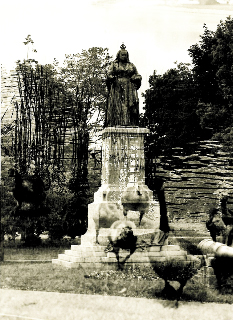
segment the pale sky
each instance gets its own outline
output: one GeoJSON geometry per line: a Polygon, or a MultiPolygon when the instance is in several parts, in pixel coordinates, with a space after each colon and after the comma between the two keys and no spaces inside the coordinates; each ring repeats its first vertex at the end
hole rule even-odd
{"type": "Polygon", "coordinates": [[[194,5],[164,5],[165,1],[157,0],[70,0],[63,1],[45,0],[36,1],[29,0],[2,0],[0,4],[1,56],[1,64],[7,68],[13,68],[15,60],[27,58],[26,48],[23,42],[29,33],[34,41],[34,47],[37,51],[34,57],[40,64],[51,63],[55,57],[62,64],[66,54],[74,54],[95,46],[108,48],[110,53],[114,58],[123,41],[129,53],[130,61],[134,63],[142,77],[142,86],[139,92],[139,96],[149,87],[148,82],[149,77],[156,69],[158,74],[162,74],[170,68],[174,67],[174,62],[191,62],[187,51],[191,45],[198,43],[203,32],[203,26],[205,22],[208,28],[214,31],[221,20],[225,20],[227,16],[233,16],[233,5],[200,6],[194,5]]]}

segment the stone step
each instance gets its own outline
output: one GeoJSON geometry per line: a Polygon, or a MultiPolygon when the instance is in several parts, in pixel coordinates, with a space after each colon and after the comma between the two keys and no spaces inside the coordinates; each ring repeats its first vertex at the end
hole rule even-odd
{"type": "MultiPolygon", "coordinates": [[[[106,253],[104,251],[102,252],[103,251],[97,252],[99,251],[95,251],[91,253],[93,255],[91,256],[98,257],[106,257],[106,253]]],[[[90,256],[90,252],[86,252],[85,255],[86,257],[87,255],[90,256]]]]}
{"type": "MultiPolygon", "coordinates": [[[[117,257],[116,256],[114,252],[113,252],[108,252],[107,254],[107,258],[117,257]]],[[[130,253],[125,252],[121,252],[120,250],[119,254],[121,257],[125,257],[130,253]]]]}
{"type": "Polygon", "coordinates": [[[179,245],[163,245],[165,246],[161,246],[161,251],[176,251],[181,250],[179,245]]]}
{"type": "MultiPolygon", "coordinates": [[[[137,251],[133,253],[132,256],[135,257],[142,257],[146,256],[147,257],[148,256],[148,252],[147,251],[137,252],[137,251]]],[[[123,255],[121,253],[120,251],[120,255],[123,255]]],[[[125,256],[127,255],[126,253],[125,256]]]]}
{"type": "MultiPolygon", "coordinates": [[[[59,254],[58,257],[58,259],[64,261],[84,263],[89,262],[94,263],[101,262],[103,258],[106,258],[106,256],[98,256],[96,257],[94,256],[78,257],[70,255],[63,254],[59,254]]],[[[115,255],[114,254],[114,259],[116,259],[115,255]]]]}
{"type": "Polygon", "coordinates": [[[164,253],[163,253],[160,251],[149,251],[148,253],[147,251],[147,256],[150,257],[156,257],[165,256],[164,253]]]}
{"type": "Polygon", "coordinates": [[[82,257],[82,253],[76,250],[65,250],[65,254],[68,255],[79,257],[82,257]]]}
{"type": "Polygon", "coordinates": [[[94,245],[90,246],[92,245],[86,245],[80,244],[82,245],[71,245],[71,250],[82,252],[101,252],[105,250],[106,246],[94,245]]]}
{"type": "Polygon", "coordinates": [[[160,252],[162,247],[163,246],[156,245],[152,245],[154,246],[148,247],[148,252],[160,252]]]}
{"type": "Polygon", "coordinates": [[[134,263],[138,262],[143,263],[148,263],[150,262],[148,256],[136,257],[135,257],[132,255],[128,260],[128,262],[136,262],[134,263]]]}
{"type": "Polygon", "coordinates": [[[82,251],[81,245],[71,245],[71,249],[69,250],[80,252],[82,251]]]}
{"type": "MultiPolygon", "coordinates": [[[[65,254],[59,254],[58,257],[61,260],[76,262],[97,262],[101,260],[101,258],[111,258],[116,259],[116,257],[115,253],[111,252],[106,253],[104,252],[85,252],[87,253],[81,255],[80,253],[75,251],[69,250],[65,250],[65,254]]],[[[148,261],[148,257],[153,258],[161,257],[162,256],[167,257],[167,256],[176,258],[180,260],[181,259],[186,259],[186,256],[185,251],[172,251],[174,250],[168,252],[166,251],[153,251],[149,252],[145,251],[141,252],[134,252],[130,259],[133,260],[138,261],[141,259],[143,262],[145,258],[148,261]]],[[[121,250],[119,254],[121,258],[125,258],[129,253],[129,251],[125,251],[121,250]]]]}
{"type": "Polygon", "coordinates": [[[66,255],[64,254],[58,254],[58,259],[61,260],[67,260],[68,259],[66,255]]]}
{"type": "Polygon", "coordinates": [[[160,254],[161,256],[170,257],[182,256],[185,257],[186,260],[187,256],[187,252],[183,250],[176,250],[178,251],[173,250],[171,251],[161,251],[160,254]]]}
{"type": "Polygon", "coordinates": [[[69,256],[82,257],[87,257],[91,256],[98,257],[102,257],[106,256],[106,253],[103,251],[92,251],[94,252],[88,251],[84,252],[75,250],[65,250],[65,254],[69,256]]]}
{"type": "Polygon", "coordinates": [[[167,260],[166,257],[157,256],[159,257],[154,258],[156,257],[152,258],[154,257],[149,257],[149,259],[150,263],[157,262],[165,262],[167,260]]]}
{"type": "MultiPolygon", "coordinates": [[[[87,258],[82,261],[74,262],[76,261],[70,261],[59,259],[53,259],[52,262],[53,264],[60,265],[67,268],[79,268],[80,266],[85,270],[87,271],[92,270],[110,270],[117,269],[118,266],[117,263],[116,257],[111,256],[113,257],[104,257],[97,259],[93,257],[87,258]]],[[[160,262],[162,263],[167,261],[166,257],[161,256],[157,256],[156,259],[152,259],[148,257],[135,257],[131,256],[127,261],[125,264],[125,269],[129,266],[135,267],[135,264],[143,264],[143,266],[150,266],[151,264],[160,262]]],[[[182,261],[182,264],[188,264],[191,262],[188,260],[184,260],[184,256],[176,256],[176,261],[182,261]]],[[[123,257],[120,257],[120,261],[121,259],[123,257]]]]}
{"type": "MultiPolygon", "coordinates": [[[[107,257],[105,256],[91,256],[81,257],[64,254],[59,254],[57,260],[62,261],[77,263],[93,263],[104,262],[102,263],[111,262],[116,262],[116,255],[112,252],[108,252],[107,257]]],[[[154,252],[154,255],[148,254],[137,255],[133,254],[128,260],[128,261],[133,262],[138,262],[161,261],[166,261],[167,259],[166,255],[165,254],[164,256],[162,252],[154,252]]],[[[186,256],[182,255],[179,255],[179,252],[172,251],[172,255],[171,259],[174,259],[180,261],[186,261],[186,256]]],[[[128,255],[123,253],[124,254],[119,253],[120,259],[123,259],[128,255]]],[[[187,263],[190,263],[190,259],[188,259],[187,263]]]]}
{"type": "MultiPolygon", "coordinates": [[[[144,251],[146,252],[134,252],[132,255],[132,257],[138,258],[143,257],[148,257],[148,252],[144,251]]],[[[119,255],[122,257],[126,257],[129,253],[130,252],[121,251],[120,249],[119,255]]],[[[107,257],[114,257],[116,256],[114,252],[108,252],[107,255],[107,257]]],[[[155,252],[155,253],[158,257],[159,253],[159,252],[155,252]]]]}
{"type": "MultiPolygon", "coordinates": [[[[84,268],[95,270],[105,270],[105,269],[109,270],[112,268],[117,268],[117,261],[115,253],[111,252],[105,253],[106,246],[94,245],[72,245],[70,250],[65,250],[64,254],[59,254],[57,259],[53,259],[52,263],[71,268],[78,268],[80,265],[84,268]]],[[[182,261],[182,263],[190,263],[190,261],[198,262],[198,259],[192,256],[193,255],[188,255],[186,251],[182,250],[179,245],[166,245],[162,246],[154,245],[142,251],[140,249],[132,254],[129,258],[126,263],[133,266],[136,264],[150,265],[150,263],[162,262],[166,262],[168,259],[176,261],[182,261]]],[[[120,260],[124,259],[129,253],[130,251],[121,249],[119,253],[120,260]]]]}

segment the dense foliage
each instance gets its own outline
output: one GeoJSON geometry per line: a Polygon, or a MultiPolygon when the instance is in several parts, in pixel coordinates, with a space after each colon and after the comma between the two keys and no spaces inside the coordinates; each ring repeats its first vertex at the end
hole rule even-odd
{"type": "Polygon", "coordinates": [[[9,154],[13,163],[4,165],[3,208],[4,213],[2,218],[4,232],[13,236],[17,232],[27,231],[29,242],[33,242],[31,238],[33,234],[37,237],[42,231],[48,231],[51,238],[55,240],[67,235],[73,237],[86,233],[87,223],[87,206],[90,201],[89,188],[92,183],[96,188],[96,182],[92,172],[88,180],[89,132],[94,131],[95,121],[99,123],[103,114],[103,109],[106,97],[106,87],[104,81],[107,67],[111,58],[108,54],[108,50],[94,47],[87,51],[83,50],[81,54],[67,55],[62,68],[55,59],[54,65],[41,65],[33,59],[18,61],[16,71],[18,79],[19,100],[15,102],[16,120],[10,131],[14,130],[12,148],[9,154]],[[15,167],[21,175],[33,175],[36,171],[49,186],[43,208],[47,211],[35,216],[35,210],[17,209],[12,193],[13,181],[7,181],[8,170],[11,167],[15,167]]]}
{"type": "Polygon", "coordinates": [[[195,108],[199,99],[196,94],[197,90],[193,75],[187,64],[178,64],[176,68],[168,70],[164,75],[157,75],[156,72],[149,78],[149,82],[150,88],[145,93],[145,107],[144,122],[148,125],[152,132],[156,133],[157,137],[150,142],[155,143],[156,140],[156,149],[159,153],[163,149],[168,149],[174,146],[184,145],[188,141],[195,141],[200,135],[200,128],[197,114],[195,108]]]}
{"type": "Polygon", "coordinates": [[[213,137],[221,140],[226,143],[231,143],[233,138],[232,124],[233,122],[233,19],[228,17],[225,22],[221,21],[215,32],[209,30],[205,24],[204,27],[204,33],[201,37],[200,43],[194,45],[189,49],[189,53],[192,58],[193,64],[193,75],[197,85],[199,102],[197,106],[197,113],[199,117],[201,126],[211,128],[213,137]]]}
{"type": "Polygon", "coordinates": [[[220,22],[215,32],[210,30],[204,24],[204,32],[200,38],[200,42],[190,47],[189,52],[192,59],[192,65],[182,64],[177,64],[175,68],[169,70],[162,75],[157,75],[156,72],[149,78],[149,89],[144,93],[145,101],[145,113],[142,122],[150,127],[152,134],[149,140],[153,148],[157,150],[159,155],[165,149],[167,153],[173,147],[183,146],[188,142],[198,141],[200,139],[207,139],[212,138],[221,140],[226,144],[231,144],[233,137],[233,132],[232,128],[233,120],[233,31],[233,19],[227,18],[225,22],[220,22]],[[156,137],[157,143],[153,137],[156,137]]]}
{"type": "Polygon", "coordinates": [[[66,55],[63,65],[60,70],[60,79],[65,83],[68,90],[69,91],[79,95],[85,107],[88,124],[92,127],[93,125],[93,121],[99,122],[103,119],[106,97],[107,99],[107,89],[105,81],[106,81],[107,69],[112,59],[108,52],[108,48],[94,47],[82,51],[81,53],[70,55],[66,55]]]}

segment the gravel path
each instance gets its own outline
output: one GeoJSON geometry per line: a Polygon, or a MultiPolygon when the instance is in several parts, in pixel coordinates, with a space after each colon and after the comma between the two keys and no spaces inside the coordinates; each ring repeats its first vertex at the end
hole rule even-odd
{"type": "Polygon", "coordinates": [[[35,320],[67,320],[120,320],[118,319],[126,320],[130,319],[135,320],[165,319],[170,320],[211,320],[215,319],[222,320],[233,320],[233,307],[229,304],[203,303],[195,302],[181,302],[178,309],[172,308],[173,302],[162,300],[139,298],[93,295],[86,295],[65,293],[49,292],[27,291],[0,289],[0,320],[8,320],[28,319],[35,320]]]}

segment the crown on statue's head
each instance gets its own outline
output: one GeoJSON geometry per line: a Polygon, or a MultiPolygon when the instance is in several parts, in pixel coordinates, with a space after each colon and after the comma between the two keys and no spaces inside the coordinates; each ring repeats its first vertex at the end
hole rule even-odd
{"type": "Polygon", "coordinates": [[[123,50],[127,49],[126,48],[126,47],[123,42],[122,45],[119,47],[123,50]]]}

